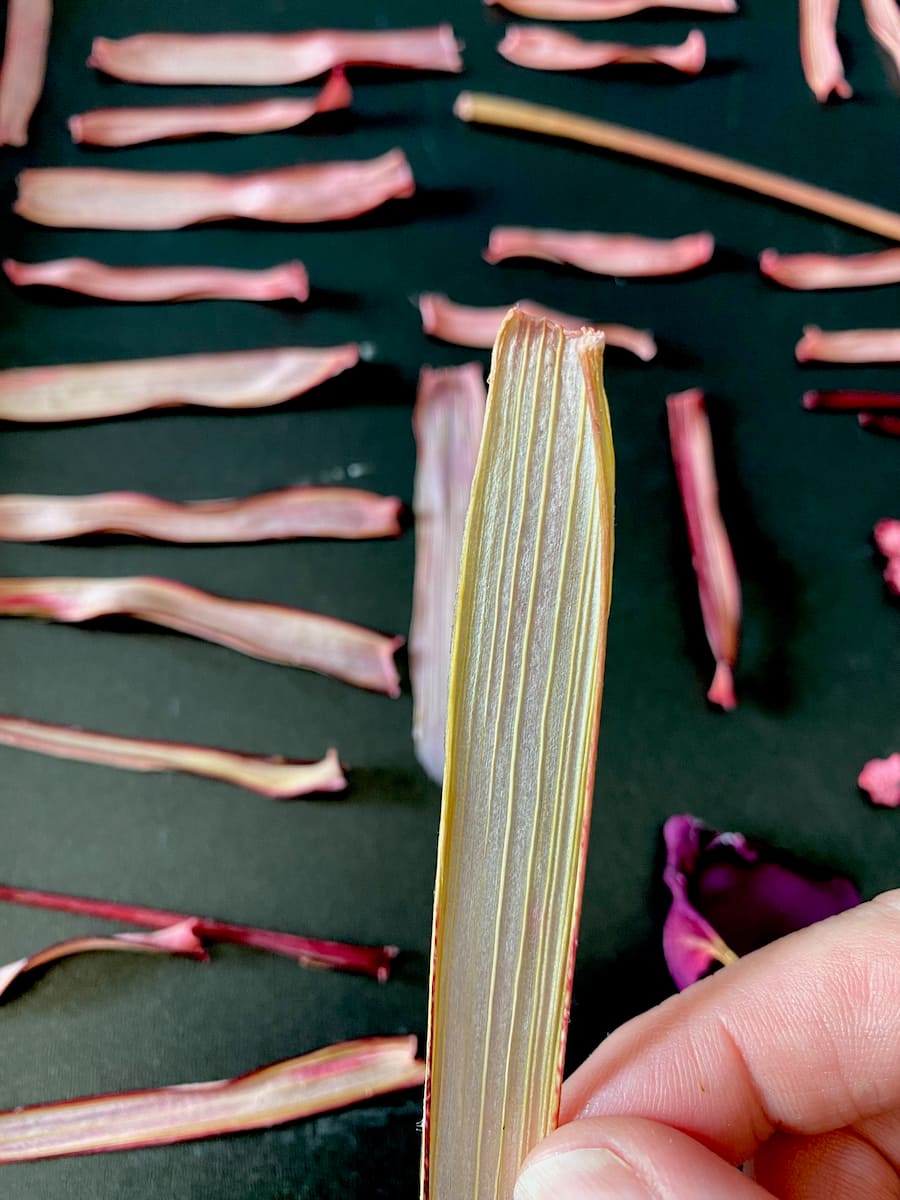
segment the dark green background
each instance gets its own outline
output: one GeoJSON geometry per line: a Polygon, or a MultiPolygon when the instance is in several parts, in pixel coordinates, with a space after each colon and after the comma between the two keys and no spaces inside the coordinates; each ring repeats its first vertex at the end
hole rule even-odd
{"type": "MultiPolygon", "coordinates": [[[[791,351],[805,321],[828,327],[900,324],[896,290],[802,296],[768,287],[753,267],[759,249],[855,251],[878,247],[874,239],[768,203],[602,154],[463,127],[449,113],[460,79],[354,72],[355,111],[292,133],[105,152],[69,145],[64,118],[93,105],[242,97],[243,92],[146,89],[105,80],[83,66],[92,36],[169,30],[409,25],[449,17],[467,42],[465,85],[559,103],[723,151],[894,207],[898,191],[897,101],[855,3],[840,17],[855,101],[821,110],[800,76],[792,5],[750,0],[739,17],[704,21],[712,62],[696,82],[626,69],[578,79],[519,71],[494,54],[504,20],[476,3],[266,0],[65,0],[57,5],[47,89],[26,151],[4,151],[2,210],[7,214],[18,167],[70,163],[232,171],[405,148],[420,186],[416,198],[339,229],[224,226],[157,234],[51,231],[3,216],[3,252],[28,261],[79,253],[118,263],[187,262],[264,266],[294,256],[307,262],[315,290],[306,308],[215,303],[132,308],[1,289],[0,361],[7,366],[364,339],[377,346],[376,359],[299,403],[248,415],[178,412],[72,427],[0,430],[2,490],[64,492],[133,487],[180,499],[246,493],[299,481],[342,480],[349,463],[366,464],[362,484],[410,499],[415,458],[409,418],[418,366],[466,362],[472,354],[426,342],[408,297],[421,289],[444,290],[462,301],[497,303],[527,295],[575,312],[654,328],[662,350],[650,367],[612,351],[607,367],[619,469],[616,577],[595,815],[575,990],[570,1058],[578,1062],[609,1029],[670,991],[659,948],[658,827],[669,813],[687,809],[847,870],[868,896],[899,882],[900,813],[872,810],[856,792],[855,775],[866,758],[899,749],[897,610],[885,599],[868,534],[875,519],[898,512],[900,445],[860,433],[853,420],[804,414],[798,398],[810,385],[898,386],[891,369],[797,368],[791,351]],[[723,718],[703,701],[711,673],[669,460],[663,402],[666,392],[697,384],[709,390],[725,511],[742,573],[746,611],[737,714],[723,718]],[[618,283],[533,264],[488,268],[478,256],[496,222],[673,234],[709,227],[722,247],[710,269],[685,281],[618,283]]],[[[390,985],[301,969],[286,960],[225,947],[207,964],[100,955],[62,964],[0,1009],[0,1107],[103,1091],[228,1076],[341,1038],[422,1030],[438,799],[411,754],[409,688],[398,702],[162,632],[119,626],[74,628],[0,621],[0,711],[113,731],[309,757],[335,742],[354,772],[346,799],[278,804],[224,786],[182,777],[145,777],[0,749],[0,877],[11,882],[164,905],[337,938],[397,942],[409,952],[390,985]]],[[[167,1149],[6,1168],[0,1194],[19,1197],[257,1198],[414,1196],[416,1187],[418,1097],[412,1094],[276,1131],[167,1149]]],[[[414,537],[392,542],[193,549],[122,543],[0,547],[4,574],[165,574],[228,595],[282,601],[405,633],[410,613],[414,537]]],[[[55,914],[2,910],[0,962],[90,927],[55,914]]],[[[667,17],[582,27],[583,34],[645,41],[681,39],[693,22],[667,17]]]]}

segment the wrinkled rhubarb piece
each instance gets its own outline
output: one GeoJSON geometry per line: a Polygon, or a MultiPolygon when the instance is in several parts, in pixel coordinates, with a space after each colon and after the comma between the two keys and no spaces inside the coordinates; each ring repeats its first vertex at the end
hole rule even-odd
{"type": "Polygon", "coordinates": [[[859,425],[868,431],[894,437],[900,437],[900,416],[895,416],[868,412],[859,414],[858,419],[859,425]]]}
{"type": "Polygon", "coordinates": [[[497,49],[501,56],[518,66],[545,71],[586,71],[614,64],[661,65],[693,76],[702,71],[706,61],[706,40],[699,30],[692,30],[681,44],[673,45],[636,46],[619,43],[588,41],[556,29],[529,26],[510,25],[497,49]]]}
{"type": "Polygon", "coordinates": [[[773,249],[766,249],[760,254],[759,263],[761,273],[782,286],[797,290],[822,290],[834,288],[855,288],[900,283],[900,249],[853,255],[834,255],[817,253],[781,254],[773,249]]]}
{"type": "Polygon", "coordinates": [[[52,0],[9,0],[7,8],[6,35],[2,68],[0,72],[0,145],[23,146],[27,144],[29,123],[43,90],[52,19],[52,0]]]}
{"type": "Polygon", "coordinates": [[[895,0],[861,0],[868,27],[872,35],[890,56],[896,73],[900,76],[900,9],[895,0]]]}
{"type": "Polygon", "coordinates": [[[323,348],[291,347],[115,362],[20,368],[0,372],[0,420],[35,423],[101,419],[155,408],[189,404],[220,409],[251,409],[279,404],[302,394],[357,364],[360,347],[349,344],[323,348]]]}
{"type": "Polygon", "coordinates": [[[462,70],[460,48],[450,24],[432,27],[371,31],[325,30],[292,34],[143,34],[117,39],[95,38],[87,64],[126,81],[163,84],[279,85],[306,81],[339,66],[358,65],[457,73],[462,70]]]}
{"type": "Polygon", "coordinates": [[[702,390],[692,389],[666,398],[672,456],[683,506],[707,639],[716,661],[715,675],[707,696],[710,701],[729,712],[737,707],[733,676],[738,651],[741,615],[741,591],[732,549],[719,507],[718,490],[711,435],[702,390]]]}
{"type": "MultiPolygon", "coordinates": [[[[477,307],[459,304],[440,293],[421,293],[418,302],[424,331],[437,339],[467,347],[487,349],[492,346],[501,325],[511,306],[477,307]]],[[[583,328],[600,329],[605,335],[607,344],[627,350],[645,362],[652,360],[658,350],[650,332],[616,324],[606,324],[560,313],[530,300],[520,300],[514,305],[526,314],[552,321],[567,330],[577,331],[583,328]]]]}
{"type": "Polygon", "coordinates": [[[498,4],[509,11],[527,17],[552,20],[602,20],[629,16],[647,9],[671,9],[719,14],[731,14],[738,10],[737,0],[483,0],[486,5],[498,4]]]}
{"type": "Polygon", "coordinates": [[[834,94],[843,100],[853,96],[853,90],[845,78],[843,65],[837,44],[836,28],[839,0],[799,0],[799,27],[801,64],[808,85],[819,103],[824,103],[834,94]]]}
{"type": "Polygon", "coordinates": [[[663,946],[668,968],[679,991],[698,980],[718,963],[725,965],[776,939],[859,904],[859,892],[849,880],[793,858],[761,842],[747,840],[743,834],[714,831],[689,814],[670,817],[664,825],[666,856],[664,879],[674,898],[663,930],[663,946]]]}
{"type": "Polygon", "coordinates": [[[229,176],[194,172],[157,172],[71,167],[25,169],[18,177],[19,194],[13,210],[32,222],[55,227],[133,230],[162,230],[236,218],[282,223],[314,223],[354,218],[391,200],[410,197],[416,188],[404,151],[395,149],[377,158],[362,161],[326,162],[229,176]]]}
{"type": "Polygon", "coordinates": [[[535,258],[576,267],[588,272],[625,278],[671,275],[694,270],[708,262],[714,253],[714,236],[705,232],[686,235],[672,239],[656,239],[627,234],[609,234],[514,227],[495,227],[491,232],[488,246],[483,256],[487,262],[494,264],[510,258],[535,258]]]}
{"type": "Polygon", "coordinates": [[[825,332],[816,326],[804,326],[803,336],[796,346],[795,353],[798,362],[812,361],[846,363],[857,363],[900,362],[900,329],[859,329],[830,332],[825,332]]]}
{"type": "Polygon", "coordinates": [[[120,534],[182,544],[215,544],[317,537],[351,540],[397,536],[400,532],[400,499],[351,488],[297,486],[245,498],[177,503],[142,494],[125,492],[80,496],[0,495],[0,540],[25,542],[52,541],[94,534],[120,534]]]}
{"type": "Polygon", "coordinates": [[[895,753],[884,759],[873,759],[866,763],[858,777],[858,786],[869,795],[871,802],[876,805],[894,808],[900,807],[900,753],[895,753]]]}
{"type": "Polygon", "coordinates": [[[883,518],[875,526],[873,532],[875,543],[879,551],[887,560],[883,575],[884,580],[889,590],[895,595],[900,596],[900,519],[883,518]]]}
{"type": "Polygon", "coordinates": [[[352,92],[341,69],[336,69],[318,96],[306,100],[283,97],[234,105],[162,106],[146,108],[108,108],[89,111],[71,117],[68,123],[73,142],[107,146],[127,146],[154,141],[176,139],[211,133],[230,134],[248,134],[290,129],[306,122],[313,116],[350,107],[352,92]]]}
{"type": "Polygon", "coordinates": [[[258,756],[195,745],[121,737],[0,714],[0,745],[37,752],[55,757],[142,772],[180,772],[223,781],[272,798],[287,799],[308,794],[342,791],[346,784],[336,750],[330,749],[319,762],[290,761],[280,757],[258,756]]]}
{"type": "Polygon", "coordinates": [[[883,392],[861,389],[839,389],[837,390],[809,390],[803,394],[803,406],[808,410],[849,411],[871,411],[900,410],[900,393],[883,392]]]}
{"type": "Polygon", "coordinates": [[[416,1059],[416,1037],[366,1038],[336,1045],[296,1058],[290,1059],[233,1079],[93,1097],[18,1108],[0,1114],[0,1164],[164,1145],[243,1131],[267,1128],[340,1108],[393,1091],[422,1085],[425,1065],[416,1059]]]}
{"type": "Polygon", "coordinates": [[[65,623],[79,623],[110,615],[128,616],[213,642],[266,661],[310,669],[395,698],[401,693],[393,655],[404,641],[343,621],[280,605],[225,599],[175,581],[148,576],[116,578],[0,578],[0,616],[32,616],[65,623]]]}

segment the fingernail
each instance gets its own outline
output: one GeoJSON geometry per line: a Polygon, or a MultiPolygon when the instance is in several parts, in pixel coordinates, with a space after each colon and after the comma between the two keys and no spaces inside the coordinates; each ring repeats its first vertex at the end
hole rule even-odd
{"type": "Polygon", "coordinates": [[[578,1149],[554,1155],[543,1156],[525,1169],[515,1188],[515,1200],[624,1200],[652,1200],[652,1196],[625,1161],[607,1149],[578,1149]]]}

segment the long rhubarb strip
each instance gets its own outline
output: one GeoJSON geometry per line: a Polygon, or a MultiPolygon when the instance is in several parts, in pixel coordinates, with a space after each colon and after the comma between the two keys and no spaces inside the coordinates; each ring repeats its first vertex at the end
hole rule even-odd
{"type": "Polygon", "coordinates": [[[589,41],[553,28],[513,25],[507,27],[505,35],[498,47],[500,55],[517,66],[544,71],[587,71],[611,65],[662,65],[689,75],[696,75],[702,71],[706,60],[706,40],[699,30],[692,30],[681,44],[637,46],[620,43],[589,41]]]}
{"type": "Polygon", "coordinates": [[[9,0],[7,7],[6,35],[2,68],[0,72],[0,145],[24,146],[28,139],[28,126],[43,90],[52,20],[52,0],[9,0]]]}
{"type": "Polygon", "coordinates": [[[147,576],[116,578],[0,578],[0,616],[31,616],[64,623],[79,623],[111,615],[128,616],[213,642],[266,661],[310,669],[395,698],[400,692],[394,654],[405,639],[392,637],[343,621],[279,605],[221,598],[175,581],[147,576]]]}
{"type": "Polygon", "coordinates": [[[812,361],[846,363],[887,363],[900,362],[900,329],[860,329],[826,332],[815,326],[804,326],[803,336],[795,348],[796,359],[800,362],[812,361]]]}
{"type": "Polygon", "coordinates": [[[889,590],[895,595],[900,596],[900,519],[890,518],[884,518],[875,525],[873,532],[875,543],[880,553],[886,560],[886,564],[883,574],[884,580],[889,590]]]}
{"type": "Polygon", "coordinates": [[[760,254],[759,263],[761,273],[782,286],[797,290],[822,290],[834,288],[857,288],[900,283],[900,249],[846,256],[814,253],[806,254],[780,254],[771,248],[760,254]]]}
{"type": "Polygon", "coordinates": [[[481,441],[486,396],[481,364],[471,363],[464,366],[439,370],[423,367],[412,417],[416,443],[416,467],[413,505],[416,539],[414,598],[409,647],[410,670],[414,702],[413,739],[417,756],[430,777],[440,784],[443,778],[452,631],[466,514],[481,441]]]}
{"type": "Polygon", "coordinates": [[[672,455],[683,506],[707,639],[716,662],[714,679],[707,694],[710,701],[729,712],[737,707],[733,676],[738,651],[741,613],[741,596],[739,580],[730,541],[719,508],[717,483],[711,435],[702,390],[692,389],[667,398],[667,408],[672,455]]]}
{"type": "Polygon", "coordinates": [[[302,394],[358,363],[359,346],[349,344],[323,348],[284,348],[181,356],[155,359],[12,369],[0,372],[0,419],[28,423],[40,423],[99,419],[163,407],[189,404],[220,409],[249,409],[272,406],[302,394]]]}
{"type": "Polygon", "coordinates": [[[495,227],[491,232],[484,259],[493,264],[512,258],[527,257],[573,266],[588,272],[625,278],[672,275],[697,269],[711,259],[715,248],[713,235],[705,232],[684,235],[673,239],[656,239],[627,234],[609,234],[514,227],[495,227]]]}
{"type": "Polygon", "coordinates": [[[518,15],[539,19],[556,20],[601,20],[625,17],[650,9],[670,9],[717,14],[731,14],[738,10],[737,0],[483,0],[486,5],[497,4],[518,15]]]}
{"type": "Polygon", "coordinates": [[[870,432],[878,433],[893,437],[900,437],[900,416],[895,416],[872,413],[861,413],[857,419],[860,426],[870,432]]]}
{"type": "Polygon", "coordinates": [[[892,59],[895,71],[900,75],[900,8],[895,0],[862,0],[862,5],[870,32],[892,59]]]}
{"type": "Polygon", "coordinates": [[[72,116],[68,123],[73,142],[107,146],[127,146],[154,141],[176,139],[211,133],[232,134],[250,134],[290,129],[306,122],[314,116],[350,107],[352,92],[342,71],[337,69],[318,95],[308,99],[278,98],[241,104],[192,106],[162,106],[146,108],[109,108],[93,110],[72,116]]]}
{"type": "Polygon", "coordinates": [[[377,158],[361,161],[317,163],[230,176],[193,172],[151,172],[79,167],[33,168],[23,171],[18,178],[19,194],[13,210],[34,223],[57,227],[134,230],[176,229],[199,223],[241,218],[281,223],[311,223],[350,219],[397,198],[408,198],[416,190],[411,170],[403,151],[396,148],[377,158]]]}
{"type": "MultiPolygon", "coordinates": [[[[486,349],[492,346],[510,306],[480,307],[457,304],[441,293],[421,293],[418,301],[424,332],[438,339],[466,347],[486,349]]],[[[627,350],[646,363],[656,356],[657,348],[651,332],[617,324],[609,324],[564,314],[530,300],[519,300],[516,305],[521,311],[538,318],[550,320],[568,330],[575,331],[587,328],[602,330],[609,345],[627,350]]]]}
{"type": "Polygon", "coordinates": [[[94,40],[88,65],[127,81],[163,84],[276,85],[305,81],[340,66],[357,65],[457,73],[462,70],[460,48],[451,26],[447,25],[399,30],[367,31],[327,30],[289,34],[141,34],[116,40],[101,37],[94,40]]]}
{"type": "Polygon", "coordinates": [[[895,393],[853,389],[841,389],[837,390],[810,390],[803,394],[803,406],[809,410],[846,411],[900,411],[900,393],[895,393]]]}
{"type": "Polygon", "coordinates": [[[839,0],[799,0],[799,31],[801,64],[808,85],[819,103],[824,103],[834,94],[843,99],[849,99],[854,92],[844,76],[844,68],[837,45],[836,28],[839,0]]]}
{"type": "Polygon", "coordinates": [[[388,1037],[347,1042],[275,1064],[234,1079],[85,1098],[17,1108],[0,1114],[0,1164],[171,1144],[248,1130],[263,1129],[340,1108],[390,1092],[421,1085],[425,1066],[415,1058],[415,1037],[388,1037]]]}

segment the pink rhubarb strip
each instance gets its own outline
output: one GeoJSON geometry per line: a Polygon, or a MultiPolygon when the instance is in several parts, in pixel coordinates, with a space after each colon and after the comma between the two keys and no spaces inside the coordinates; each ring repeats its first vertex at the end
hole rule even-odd
{"type": "Polygon", "coordinates": [[[625,278],[663,276],[695,270],[709,261],[714,253],[714,240],[711,234],[704,232],[686,235],[672,239],[657,239],[628,234],[610,234],[501,226],[493,229],[483,256],[487,262],[495,264],[510,258],[535,258],[561,264],[571,265],[588,272],[625,278]]]}
{"type": "Polygon", "coordinates": [[[2,67],[0,71],[0,145],[23,146],[27,144],[29,123],[43,90],[52,20],[52,0],[9,0],[7,7],[6,35],[2,67]]]}
{"type": "Polygon", "coordinates": [[[900,437],[900,416],[887,415],[869,412],[859,413],[858,420],[860,426],[870,432],[880,433],[887,436],[900,437]]]}
{"type": "Polygon", "coordinates": [[[836,29],[839,0],[799,0],[799,34],[801,63],[807,84],[819,103],[824,103],[834,94],[843,99],[849,99],[854,91],[845,78],[843,65],[837,44],[836,29]]]}
{"type": "Polygon", "coordinates": [[[417,1059],[415,1037],[365,1038],[332,1046],[301,1057],[290,1059],[233,1079],[116,1094],[17,1108],[0,1114],[0,1164],[162,1145],[275,1126],[337,1109],[393,1091],[422,1085],[425,1065],[417,1059]]]}
{"type": "Polygon", "coordinates": [[[102,419],[156,408],[189,404],[220,409],[252,409],[279,404],[302,394],[354,366],[359,361],[359,346],[349,344],[323,348],[291,347],[115,362],[20,368],[0,372],[0,420],[36,423],[102,419]]]}
{"type": "Polygon", "coordinates": [[[177,139],[212,133],[240,135],[290,129],[306,122],[314,116],[350,107],[353,95],[342,70],[337,69],[317,96],[305,99],[282,97],[240,104],[189,106],[160,106],[145,108],[111,108],[97,109],[72,116],[68,123],[73,142],[113,147],[128,146],[154,141],[177,139]]]}
{"type": "Polygon", "coordinates": [[[693,389],[667,397],[667,405],[671,450],[683,506],[707,639],[716,661],[715,675],[707,696],[710,701],[728,711],[737,707],[733,676],[739,645],[741,611],[740,585],[732,549],[719,507],[717,481],[711,435],[702,390],[693,389]]]}
{"type": "Polygon", "coordinates": [[[32,222],[53,227],[136,230],[164,230],[235,218],[282,223],[314,223],[349,219],[377,208],[389,200],[412,196],[416,186],[404,151],[396,149],[376,158],[362,161],[325,162],[229,176],[195,172],[157,172],[71,167],[25,169],[18,177],[19,194],[13,210],[32,222]]]}
{"type": "Polygon", "coordinates": [[[895,0],[862,0],[862,5],[870,32],[891,58],[896,72],[900,76],[900,8],[895,0]]]}
{"type": "MultiPolygon", "coordinates": [[[[492,347],[501,324],[512,305],[493,307],[478,307],[459,304],[440,293],[423,293],[417,298],[424,332],[438,339],[466,347],[488,349],[492,347]]],[[[627,350],[645,362],[652,360],[657,352],[656,344],[650,332],[618,324],[609,324],[564,314],[530,300],[520,300],[514,304],[528,314],[553,321],[566,329],[578,330],[586,327],[603,330],[607,344],[627,350]]]]}
{"type": "Polygon", "coordinates": [[[612,19],[629,16],[650,9],[669,9],[716,14],[731,14],[738,10],[737,0],[483,0],[486,5],[497,4],[518,15],[539,19],[580,21],[612,19]]]}
{"type": "Polygon", "coordinates": [[[457,73],[462,70],[460,48],[450,24],[431,27],[372,31],[326,30],[296,33],[187,35],[183,34],[143,34],[117,39],[95,38],[87,64],[126,81],[161,84],[277,85],[301,82],[347,64],[457,73]]]}
{"type": "Polygon", "coordinates": [[[866,763],[858,777],[858,786],[868,794],[872,803],[876,805],[895,808],[900,807],[900,753],[895,753],[884,759],[873,759],[866,763]]]}
{"type": "Polygon", "coordinates": [[[884,518],[875,525],[873,532],[875,543],[879,551],[887,560],[883,575],[884,580],[890,592],[900,597],[900,519],[884,518]]]}
{"type": "Polygon", "coordinates": [[[620,43],[589,41],[553,28],[515,25],[509,25],[498,49],[501,56],[518,66],[542,71],[585,71],[612,65],[660,65],[691,75],[701,73],[706,61],[706,40],[699,30],[692,30],[681,44],[674,45],[637,46],[620,43]]]}
{"type": "Polygon", "coordinates": [[[795,348],[796,359],[800,362],[814,361],[844,363],[889,363],[900,362],[900,329],[859,329],[829,332],[822,331],[818,326],[804,326],[803,336],[795,348]]]}
{"type": "Polygon", "coordinates": [[[857,288],[900,283],[900,249],[854,255],[806,254],[779,254],[775,249],[767,249],[760,254],[759,263],[761,273],[782,286],[797,290],[822,290],[834,288],[857,288]]]}
{"type": "Polygon", "coordinates": [[[148,576],[115,578],[0,578],[0,616],[31,616],[64,623],[79,623],[111,615],[128,616],[228,647],[257,659],[321,672],[363,688],[397,697],[400,693],[394,654],[404,641],[344,621],[280,605],[222,598],[171,580],[148,576]]]}
{"type": "Polygon", "coordinates": [[[900,410],[900,393],[884,392],[860,389],[839,389],[837,390],[811,390],[804,393],[803,406],[809,410],[845,411],[883,411],[900,410]]]}

